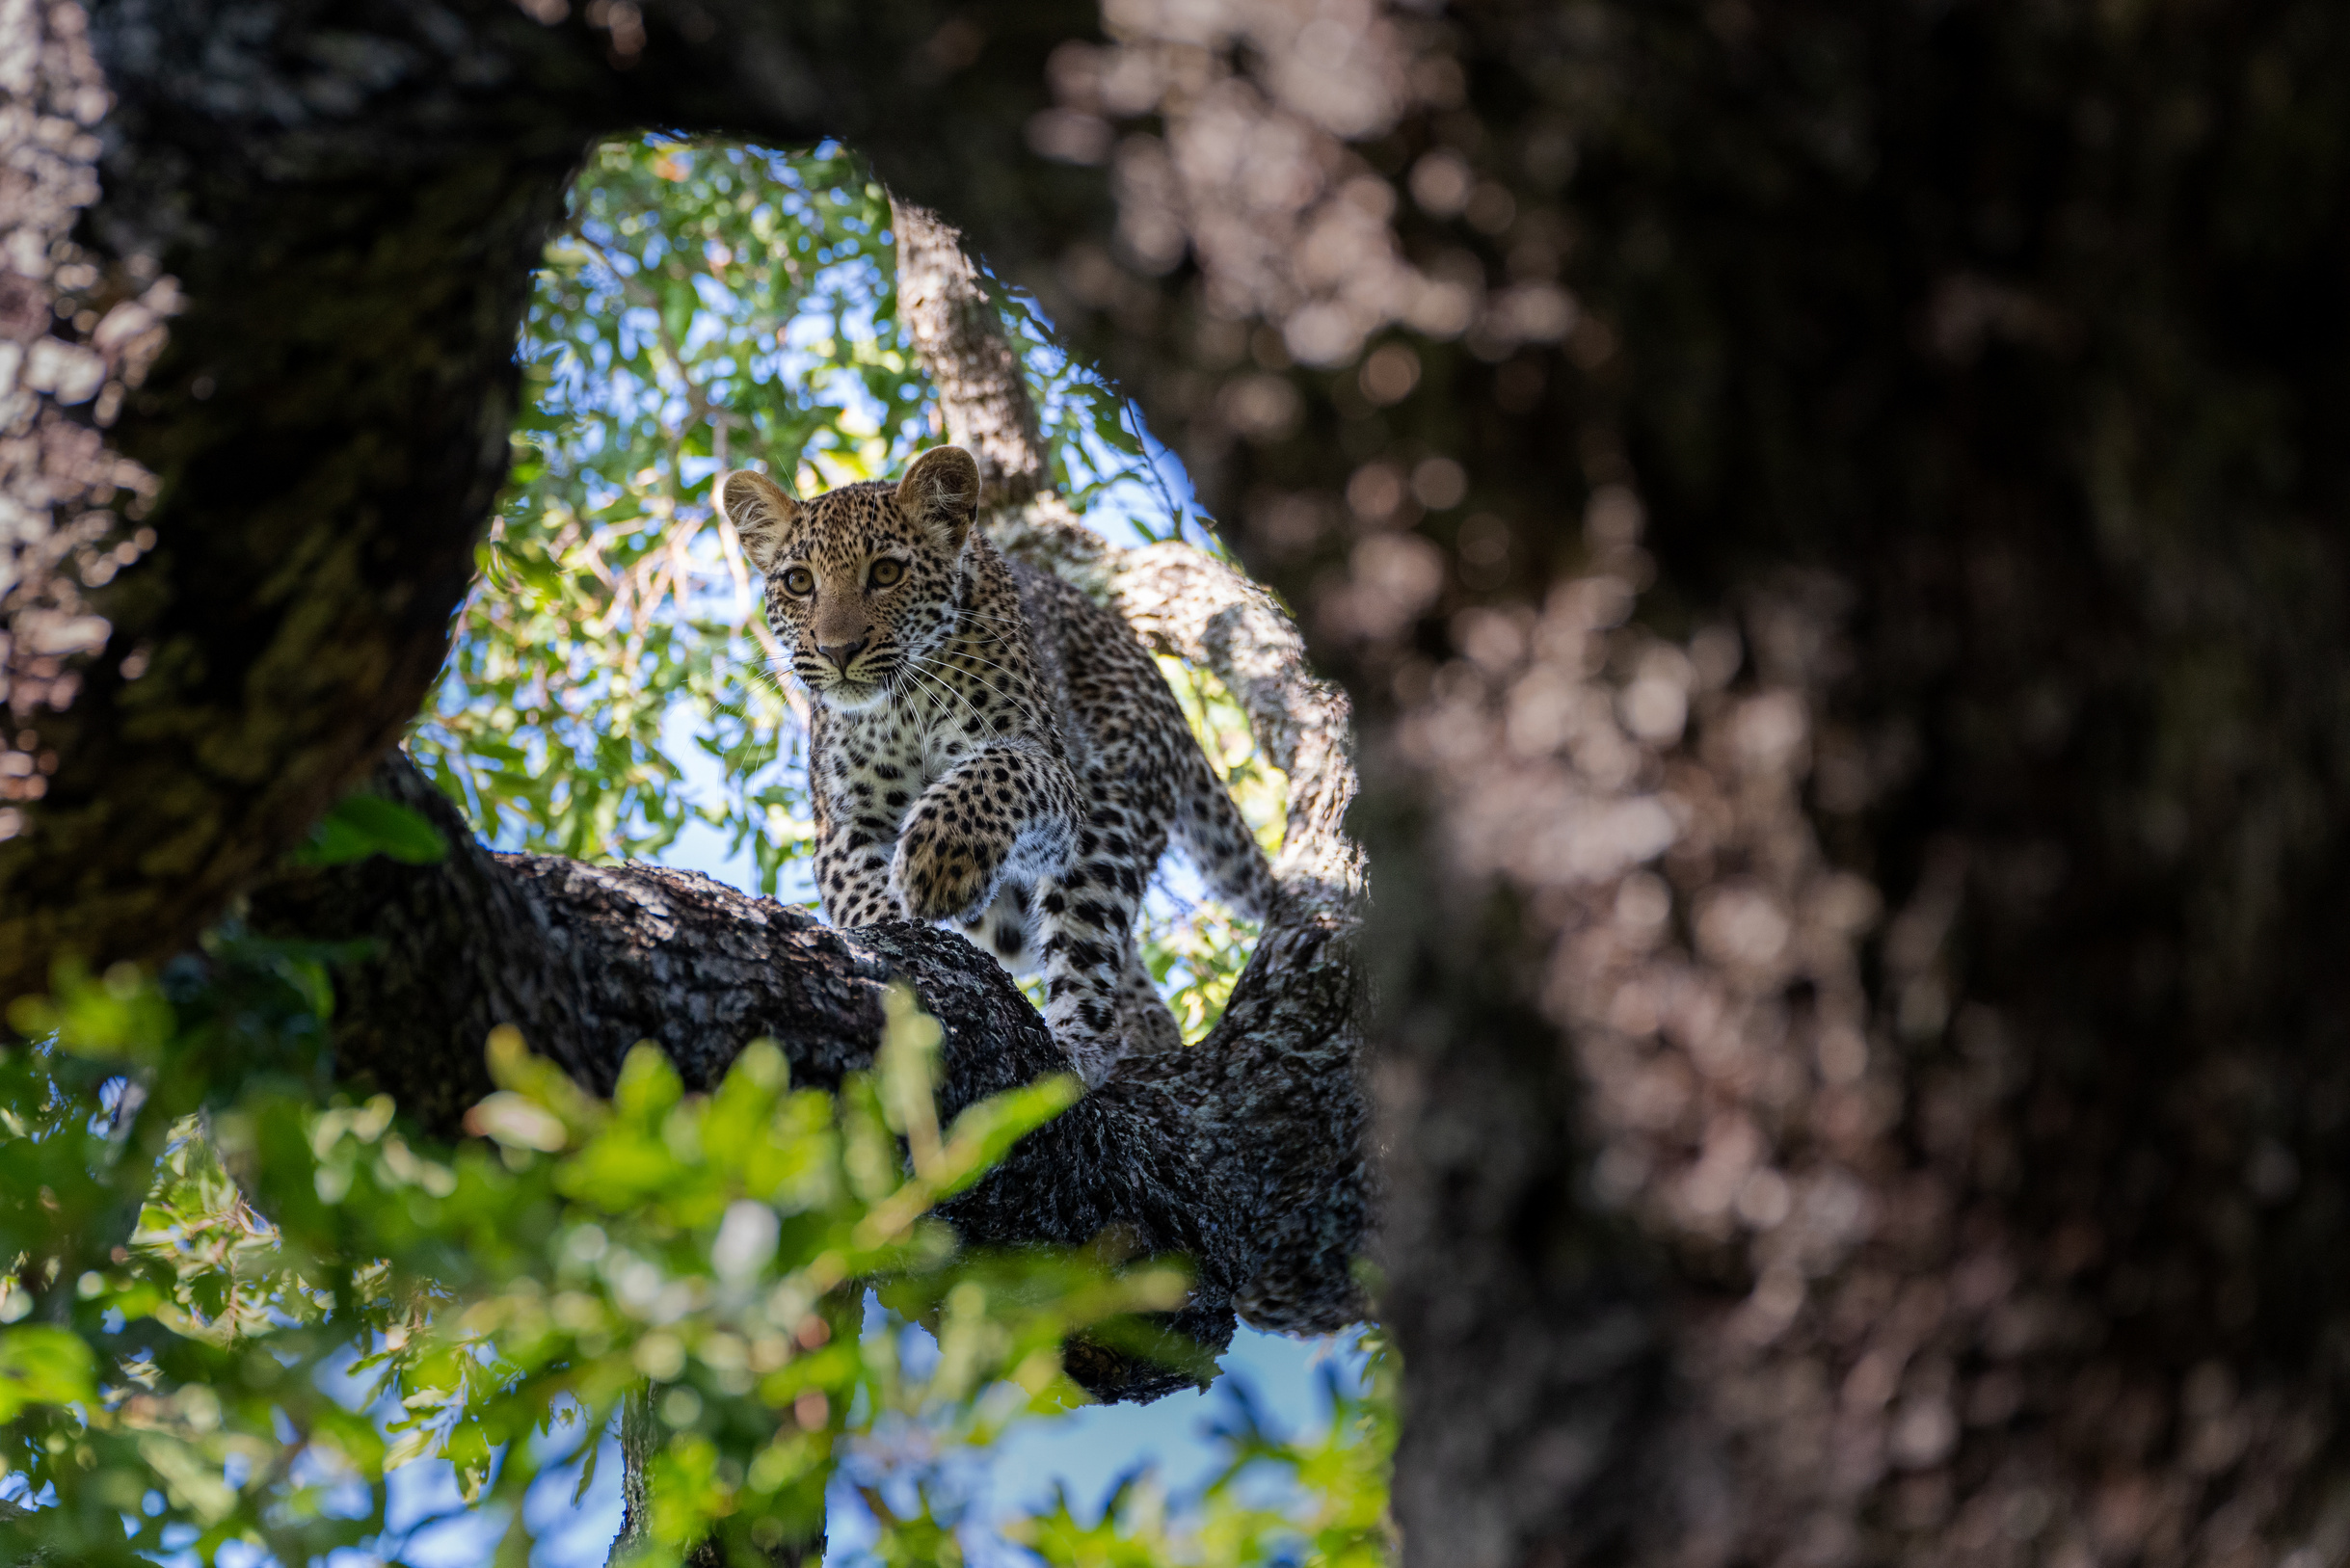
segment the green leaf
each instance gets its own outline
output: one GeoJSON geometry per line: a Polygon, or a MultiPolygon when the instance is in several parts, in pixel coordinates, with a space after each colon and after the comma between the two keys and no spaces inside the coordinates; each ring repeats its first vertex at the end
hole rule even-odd
{"type": "Polygon", "coordinates": [[[966,1189],[999,1162],[1021,1138],[1061,1114],[1082,1097],[1082,1083],[1072,1075],[1057,1075],[989,1097],[967,1107],[955,1120],[948,1134],[944,1154],[945,1176],[937,1185],[942,1199],[966,1189]]]}
{"type": "Polygon", "coordinates": [[[376,796],[356,793],[338,802],[313,830],[310,839],[292,854],[293,864],[311,866],[329,866],[358,861],[379,853],[408,864],[432,864],[445,858],[449,847],[441,833],[418,812],[376,796]]]}
{"type": "Polygon", "coordinates": [[[88,1402],[94,1396],[95,1358],[87,1342],[67,1329],[43,1324],[0,1327],[0,1426],[13,1420],[21,1411],[36,1405],[65,1405],[88,1402]]]}

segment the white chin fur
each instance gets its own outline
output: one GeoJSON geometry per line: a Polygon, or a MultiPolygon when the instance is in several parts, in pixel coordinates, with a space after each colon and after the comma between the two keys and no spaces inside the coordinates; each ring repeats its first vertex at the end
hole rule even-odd
{"type": "Polygon", "coordinates": [[[843,712],[860,712],[878,705],[887,695],[887,687],[881,683],[862,680],[837,680],[818,693],[827,705],[843,712]]]}

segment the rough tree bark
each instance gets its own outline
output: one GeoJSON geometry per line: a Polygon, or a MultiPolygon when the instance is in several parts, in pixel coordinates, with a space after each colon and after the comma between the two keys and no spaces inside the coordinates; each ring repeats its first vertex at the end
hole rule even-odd
{"type": "Polygon", "coordinates": [[[980,469],[983,503],[991,507],[1018,506],[1049,487],[1049,465],[1033,400],[1027,394],[1021,366],[956,232],[925,208],[893,198],[892,214],[898,271],[898,310],[936,389],[949,440],[975,455],[980,469]]]}
{"type": "MultiPolygon", "coordinates": [[[[190,340],[232,365],[234,302],[323,296],[322,277],[269,250],[341,228],[426,237],[381,253],[328,236],[355,295],[509,298],[489,250],[518,123],[612,124],[614,116],[771,134],[824,118],[936,207],[1139,396],[1358,707],[1384,1001],[1373,1080],[1389,1148],[1385,1311],[1406,1352],[1398,1508],[1415,1560],[1484,1566],[1597,1560],[1693,1563],[2338,1561],[2350,1533],[2341,1394],[2349,629],[2338,518],[2350,496],[2350,17],[2323,0],[2219,7],[1581,1],[1434,11],[1265,2],[1239,8],[1119,1],[1099,39],[1089,14],[868,8],[836,25],[802,8],[706,5],[725,46],[696,54],[682,5],[613,8],[646,29],[629,71],[576,24],[525,35],[489,5],[444,8],[469,34],[534,65],[469,98],[463,52],[382,13],[345,26],[456,63],[385,85],[340,40],[307,48],[306,12],[246,5],[289,44],[142,53],[104,41],[156,21],[102,7],[99,59],[129,216],[166,228],[191,214],[215,226],[149,423],[116,446],[163,481],[147,526],[205,518],[235,587],[283,561],[287,585],[356,532],[380,539],[382,582],[468,537],[479,509],[456,480],[402,498],[404,534],[367,534],[355,507],[280,512],[277,545],[251,549],[222,477],[395,453],[432,463],[428,412],[394,399],[362,445],[352,411],[370,373],[449,326],[438,306],[277,364],[308,439],[234,446],[275,405],[192,401],[190,340]],[[267,92],[197,93],[172,85],[265,58],[267,92]],[[481,183],[404,200],[470,142],[481,183]],[[969,62],[943,85],[897,86],[907,60],[969,62]],[[456,105],[390,137],[402,104],[456,105]]],[[[7,775],[67,801],[56,853],[0,844],[0,918],[10,939],[71,929],[100,957],[178,938],[141,910],[206,908],[356,768],[415,693],[246,679],[287,620],[281,600],[196,603],[174,643],[220,673],[200,690],[176,676],[154,713],[285,709],[245,780],[184,767],[103,687],[136,636],[84,668],[20,641],[29,679],[85,669],[71,712],[7,775]],[[270,780],[316,777],[256,815],[270,780]]],[[[85,171],[78,68],[43,65],[39,86],[9,60],[11,103],[40,100],[59,162],[85,171]]],[[[124,626],[178,598],[157,548],[91,601],[124,626]]],[[[481,346],[438,407],[482,410],[500,374],[481,346]]],[[[10,333],[96,345],[82,314],[11,316],[10,333]]],[[[346,590],[364,645],[387,611],[346,590]]],[[[81,458],[39,459],[93,496],[81,458]]]]}

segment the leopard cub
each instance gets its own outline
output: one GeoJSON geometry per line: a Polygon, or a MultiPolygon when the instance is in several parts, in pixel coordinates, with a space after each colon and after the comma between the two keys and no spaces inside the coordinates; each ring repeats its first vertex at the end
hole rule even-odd
{"type": "Polygon", "coordinates": [[[720,504],[765,580],[765,614],[812,698],[811,787],[816,817],[815,875],[826,917],[841,927],[895,918],[952,922],[1016,973],[1043,970],[1049,1027],[1087,1084],[1101,1083],[1124,1050],[1171,1050],[1181,1037],[1141,959],[1132,929],[1145,889],[1173,835],[1213,888],[1242,913],[1263,917],[1274,897],[1270,869],[1153,662],[1124,620],[1050,574],[1005,560],[975,526],[980,475],[967,452],[945,446],[923,453],[898,483],[851,484],[801,502],[761,473],[735,470],[716,487],[720,504]]]}

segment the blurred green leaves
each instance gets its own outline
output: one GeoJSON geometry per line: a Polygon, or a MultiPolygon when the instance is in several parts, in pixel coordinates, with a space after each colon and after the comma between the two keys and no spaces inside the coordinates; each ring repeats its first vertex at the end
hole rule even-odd
{"type": "MultiPolygon", "coordinates": [[[[709,1095],[688,1094],[654,1048],[632,1051],[608,1103],[587,1095],[507,1029],[492,1036],[493,1093],[469,1116],[477,1141],[442,1149],[404,1131],[388,1100],[318,1099],[280,1074],[256,1073],[199,1117],[120,1076],[91,1097],[97,1034],[19,1041],[0,1060],[7,1257],[0,1315],[0,1467],[49,1506],[0,1522],[0,1561],[41,1545],[86,1563],[136,1562],[141,1553],[254,1543],[288,1563],[383,1535],[388,1473],[425,1455],[452,1462],[467,1505],[502,1508],[511,1522],[498,1560],[521,1562],[529,1543],[521,1501],[535,1482],[583,1458],[631,1392],[649,1386],[656,1452],[652,1560],[672,1561],[710,1532],[747,1552],[818,1528],[828,1477],[877,1427],[921,1428],[933,1454],[984,1446],[1010,1420],[1081,1402],[1057,1357],[1068,1334],[1181,1304],[1188,1286],[1181,1267],[1049,1253],[969,1255],[930,1210],[1075,1098],[1069,1081],[1048,1080],[975,1104],[942,1128],[931,1096],[939,1033],[901,994],[875,1068],[832,1093],[794,1086],[780,1051],[755,1042],[709,1095]],[[896,1323],[928,1327],[940,1351],[917,1370],[901,1358],[896,1323]]],[[[137,1016],[164,1025],[112,1035],[161,1056],[147,1082],[169,1080],[181,1035],[214,1028],[224,992],[278,984],[290,1012],[301,995],[248,943],[178,999],[120,970],[20,1011],[34,1022],[137,1016]]]]}
{"type": "Polygon", "coordinates": [[[365,794],[352,794],[337,802],[319,822],[307,841],[288,857],[296,865],[334,866],[380,854],[409,864],[432,864],[446,856],[448,846],[439,831],[422,816],[391,801],[365,794]]]}
{"type": "Polygon", "coordinates": [[[120,1058],[128,1062],[152,1063],[176,1026],[171,1008],[135,966],[124,964],[110,968],[102,978],[93,983],[82,970],[69,965],[61,971],[55,997],[21,997],[10,1004],[7,1015],[10,1025],[23,1036],[49,1036],[57,1050],[94,1059],[120,1058]]]}
{"type": "Polygon", "coordinates": [[[94,1358],[89,1344],[67,1329],[34,1323],[0,1331],[0,1424],[13,1420],[20,1411],[31,1405],[66,1405],[93,1399],[96,1390],[94,1358]]]}

